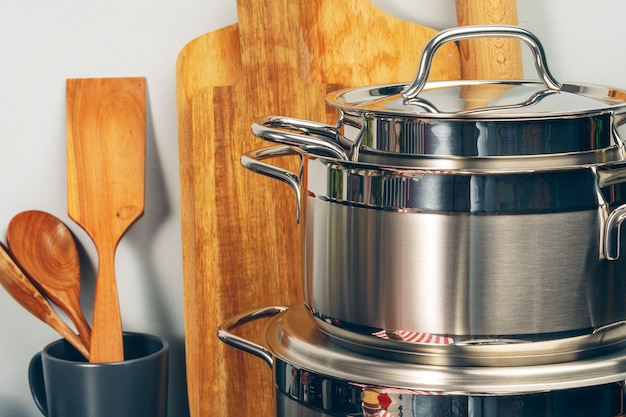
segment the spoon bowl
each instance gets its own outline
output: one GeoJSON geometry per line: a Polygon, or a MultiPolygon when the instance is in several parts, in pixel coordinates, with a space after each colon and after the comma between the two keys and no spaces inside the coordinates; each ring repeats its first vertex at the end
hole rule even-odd
{"type": "Polygon", "coordinates": [[[80,304],[80,261],[73,235],[63,222],[51,214],[40,211],[32,210],[22,212],[13,217],[7,228],[7,243],[14,257],[37,287],[72,320],[85,346],[89,349],[91,329],[82,311],[80,304]]]}

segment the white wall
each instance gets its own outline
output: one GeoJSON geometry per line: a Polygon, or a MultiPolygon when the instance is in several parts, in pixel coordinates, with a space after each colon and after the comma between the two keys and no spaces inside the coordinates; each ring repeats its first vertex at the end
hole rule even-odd
{"type": "MultiPolygon", "coordinates": [[[[155,333],[167,337],[172,345],[171,417],[186,415],[184,394],[182,262],[181,258],[175,90],[175,63],[178,52],[191,39],[236,21],[235,0],[111,0],[107,1],[79,0],[5,2],[0,18],[0,234],[3,239],[6,225],[14,214],[27,209],[45,210],[66,221],[79,238],[84,251],[85,293],[92,292],[96,259],[92,244],[83,232],[67,218],[65,171],[65,79],[78,77],[145,76],[148,82],[149,110],[147,153],[147,190],[145,215],[122,240],[117,253],[117,273],[125,329],[155,333]]],[[[561,81],[596,83],[626,88],[626,56],[620,43],[626,38],[626,27],[621,19],[626,12],[626,3],[621,0],[590,2],[586,0],[519,0],[520,24],[534,32],[543,41],[552,73],[561,81]]],[[[4,291],[0,292],[0,417],[34,417],[40,415],[31,400],[25,371],[30,357],[48,342],[58,337],[52,331],[25,312],[4,291]]],[[[376,4],[394,14],[439,28],[455,25],[454,0],[375,0],[376,4]]],[[[535,77],[531,67],[526,77],[535,77]]],[[[86,298],[88,312],[92,308],[86,298]]]]}
{"type": "MultiPolygon", "coordinates": [[[[67,216],[65,158],[65,79],[82,77],[143,76],[147,78],[149,118],[147,144],[147,189],[145,213],[122,240],[117,250],[117,272],[124,329],[149,332],[166,337],[172,346],[172,377],[171,416],[184,416],[186,407],[184,390],[182,265],[180,235],[175,84],[175,64],[179,50],[193,38],[236,21],[236,8],[233,0],[57,0],[4,1],[0,18],[0,178],[0,237],[4,240],[6,226],[14,214],[27,209],[45,210],[65,220],[77,234],[85,250],[85,293],[92,293],[96,259],[91,241],[67,216]]],[[[0,288],[0,417],[32,417],[41,415],[31,400],[26,375],[27,366],[31,355],[59,336],[23,310],[0,288]]]]}

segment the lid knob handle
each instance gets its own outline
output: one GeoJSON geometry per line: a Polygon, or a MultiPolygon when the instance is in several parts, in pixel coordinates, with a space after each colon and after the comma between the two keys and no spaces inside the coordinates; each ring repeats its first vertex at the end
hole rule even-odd
{"type": "Polygon", "coordinates": [[[544,51],[542,46],[538,39],[530,32],[522,28],[516,26],[496,25],[477,25],[452,28],[440,32],[432,38],[428,42],[423,49],[420,59],[417,73],[412,83],[405,88],[402,92],[402,96],[408,100],[416,98],[426,84],[429,76],[433,58],[435,53],[443,44],[460,40],[484,37],[502,37],[515,38],[523,41],[530,47],[533,57],[536,69],[540,79],[548,89],[558,91],[561,89],[561,85],[550,73],[547,66],[544,51]]]}

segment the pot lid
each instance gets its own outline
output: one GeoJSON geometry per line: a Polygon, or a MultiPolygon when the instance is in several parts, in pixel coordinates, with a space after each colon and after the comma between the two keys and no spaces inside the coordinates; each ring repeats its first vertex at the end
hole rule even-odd
{"type": "Polygon", "coordinates": [[[618,89],[600,86],[576,84],[561,84],[558,90],[549,89],[540,81],[483,81],[458,80],[428,82],[416,97],[408,99],[402,93],[411,85],[405,84],[390,84],[342,90],[330,94],[327,98],[328,103],[346,112],[366,114],[370,117],[399,117],[471,120],[475,119],[488,120],[513,120],[517,121],[564,118],[570,119],[623,113],[626,109],[626,91],[618,89]]]}
{"type": "Polygon", "coordinates": [[[613,88],[587,85],[562,84],[553,77],[548,69],[543,48],[537,38],[531,33],[519,27],[511,26],[484,25],[453,28],[439,32],[424,46],[415,78],[410,84],[394,84],[343,90],[330,94],[327,98],[328,103],[347,111],[357,111],[363,113],[418,117],[460,118],[529,119],[596,115],[623,108],[626,101],[626,91],[613,88]],[[531,48],[539,82],[517,81],[459,81],[427,82],[435,53],[444,43],[478,37],[506,37],[520,39],[531,48]]]}
{"type": "Polygon", "coordinates": [[[541,44],[530,32],[515,26],[468,26],[445,30],[434,36],[424,48],[416,76],[411,83],[389,84],[347,89],[329,94],[326,99],[328,104],[341,110],[336,126],[280,116],[269,116],[256,119],[252,126],[253,133],[262,139],[299,148],[305,152],[352,162],[397,167],[425,168],[430,167],[467,170],[524,170],[540,168],[568,168],[625,161],[626,148],[621,138],[626,136],[626,90],[595,85],[559,83],[549,72],[541,44]],[[519,39],[529,45],[533,54],[538,80],[476,80],[428,81],[433,55],[444,42],[476,37],[510,37],[519,39]]]}
{"type": "Polygon", "coordinates": [[[388,84],[341,90],[328,95],[326,100],[329,105],[339,108],[342,114],[339,124],[350,148],[386,156],[425,155],[480,157],[552,154],[566,154],[624,148],[620,135],[626,134],[626,90],[594,85],[561,83],[554,78],[548,70],[542,46],[534,35],[522,28],[511,26],[469,26],[443,30],[429,41],[422,52],[417,73],[412,83],[388,84]],[[525,42],[531,49],[539,80],[471,80],[427,81],[434,54],[440,46],[447,42],[476,37],[513,37],[525,42]],[[348,130],[358,127],[358,133],[352,137],[348,130]]]}
{"type": "Polygon", "coordinates": [[[554,390],[575,388],[609,383],[626,379],[626,348],[620,348],[606,354],[572,361],[558,362],[558,354],[553,363],[518,366],[486,366],[466,365],[446,366],[401,362],[394,359],[386,359],[354,351],[334,343],[333,338],[316,324],[318,320],[312,316],[305,305],[301,303],[279,314],[268,323],[265,335],[269,353],[279,360],[309,371],[357,383],[381,387],[391,387],[452,393],[498,395],[521,394],[545,391],[547,387],[554,390]]]}

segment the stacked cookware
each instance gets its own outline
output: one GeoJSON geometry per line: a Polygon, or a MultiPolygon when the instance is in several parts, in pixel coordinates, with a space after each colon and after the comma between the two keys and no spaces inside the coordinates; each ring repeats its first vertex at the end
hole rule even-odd
{"type": "Polygon", "coordinates": [[[485,417],[556,416],[611,417],[626,415],[624,388],[626,376],[626,257],[621,254],[620,226],[626,215],[626,156],[622,139],[626,131],[626,91],[602,86],[560,83],[550,74],[540,42],[527,30],[509,26],[474,26],[441,31],[424,48],[414,82],[342,90],[328,95],[327,102],[341,111],[336,127],[277,115],[256,119],[251,129],[259,138],[279,144],[247,153],[241,158],[245,168],[290,184],[297,198],[297,219],[304,229],[304,303],[289,308],[267,307],[236,316],[221,325],[218,334],[223,341],[264,359],[273,368],[278,416],[481,416],[485,417]],[[538,75],[538,81],[465,80],[459,81],[427,81],[434,52],[446,42],[477,37],[513,37],[529,45],[538,75]],[[232,329],[253,319],[272,316],[266,329],[266,347],[233,335],[232,329]],[[296,174],[269,163],[265,159],[292,155],[302,158],[301,171],[296,174]]]}

